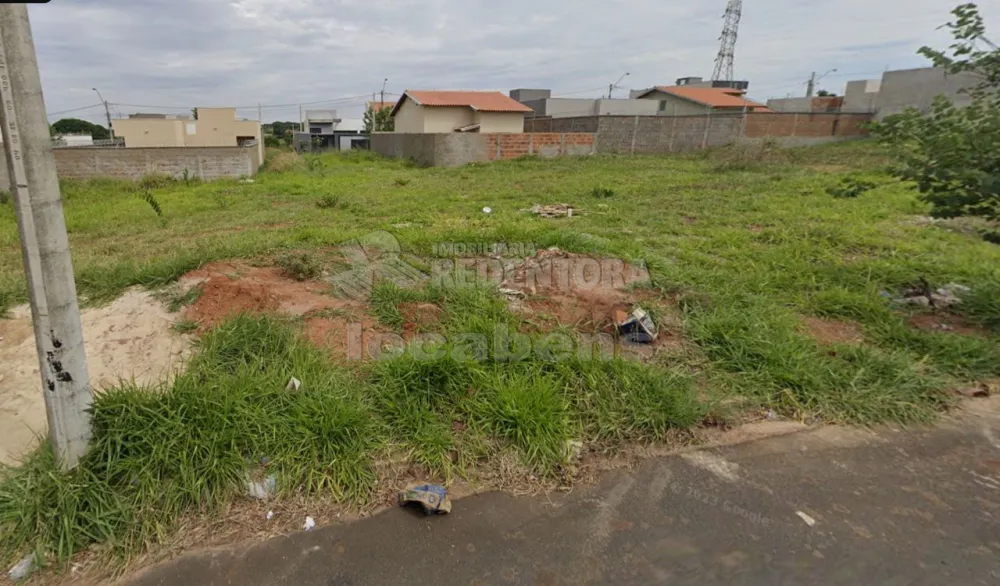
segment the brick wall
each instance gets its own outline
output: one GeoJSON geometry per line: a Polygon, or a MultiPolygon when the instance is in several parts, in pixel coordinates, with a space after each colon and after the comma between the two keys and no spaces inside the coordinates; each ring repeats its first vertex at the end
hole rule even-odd
{"type": "Polygon", "coordinates": [[[170,147],[148,148],[53,148],[58,176],[63,179],[79,179],[95,177],[104,177],[137,179],[150,174],[165,174],[180,178],[187,172],[188,176],[206,180],[255,176],[260,165],[258,149],[253,147],[170,147]]]}
{"type": "Polygon", "coordinates": [[[862,124],[872,120],[872,114],[862,113],[755,113],[747,116],[745,138],[789,137],[854,137],[866,135],[867,131],[862,128],[862,124]]]}
{"type": "Polygon", "coordinates": [[[536,155],[543,158],[571,155],[587,155],[593,153],[595,144],[594,135],[590,133],[525,133],[521,134],[486,134],[481,136],[486,137],[486,153],[490,160],[510,159],[528,155],[536,155]]]}

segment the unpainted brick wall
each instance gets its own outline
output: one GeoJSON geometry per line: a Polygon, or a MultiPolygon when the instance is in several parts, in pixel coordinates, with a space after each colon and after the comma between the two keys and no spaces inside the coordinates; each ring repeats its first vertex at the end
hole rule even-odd
{"type": "Polygon", "coordinates": [[[570,155],[587,155],[595,152],[595,136],[591,133],[555,133],[491,134],[480,135],[486,137],[486,153],[489,160],[510,159],[528,155],[535,155],[545,158],[570,155]]]}
{"type": "Polygon", "coordinates": [[[748,138],[791,137],[857,137],[866,135],[868,131],[861,126],[873,119],[873,115],[866,113],[755,113],[747,116],[747,122],[744,136],[748,138]]]}

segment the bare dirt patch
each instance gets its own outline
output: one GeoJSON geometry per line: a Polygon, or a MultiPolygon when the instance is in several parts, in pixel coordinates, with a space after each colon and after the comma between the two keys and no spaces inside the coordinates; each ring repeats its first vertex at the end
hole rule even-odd
{"type": "MultiPolygon", "coordinates": [[[[172,331],[171,327],[178,316],[168,312],[164,304],[148,292],[134,289],[104,307],[86,308],[82,311],[82,322],[92,388],[99,389],[114,385],[121,380],[133,380],[140,385],[157,384],[169,380],[182,367],[190,348],[190,338],[172,331]]],[[[47,423],[29,307],[22,306],[13,310],[11,320],[0,320],[0,430],[0,462],[11,463],[34,445],[36,434],[45,434],[47,423]]]]}
{"type": "Polygon", "coordinates": [[[332,296],[329,284],[315,281],[298,281],[287,276],[281,269],[272,267],[256,267],[243,264],[212,263],[185,276],[182,280],[182,288],[200,286],[202,291],[197,301],[185,310],[185,317],[197,321],[202,332],[236,314],[243,312],[260,313],[273,311],[290,316],[303,316],[314,312],[353,308],[358,307],[357,302],[332,296]]]}
{"type": "Polygon", "coordinates": [[[913,316],[909,318],[908,322],[911,327],[925,331],[951,333],[970,336],[985,336],[988,332],[982,328],[971,323],[959,316],[943,313],[921,313],[913,316]]]}
{"type": "Polygon", "coordinates": [[[845,320],[824,319],[811,316],[805,316],[801,318],[804,331],[821,344],[829,345],[836,344],[857,344],[864,341],[863,328],[857,323],[845,320]]]}
{"type": "Polygon", "coordinates": [[[433,330],[437,326],[441,323],[443,316],[443,310],[438,306],[431,303],[420,303],[408,302],[399,304],[399,309],[403,316],[404,320],[403,335],[404,339],[408,339],[415,334],[433,330]]]}

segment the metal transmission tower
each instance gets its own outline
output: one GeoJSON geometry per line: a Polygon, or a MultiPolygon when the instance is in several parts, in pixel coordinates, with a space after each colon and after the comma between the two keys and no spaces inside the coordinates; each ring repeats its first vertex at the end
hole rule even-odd
{"type": "Polygon", "coordinates": [[[720,48],[715,63],[715,67],[712,78],[713,81],[734,81],[734,61],[735,49],[742,10],[742,0],[729,0],[724,16],[724,25],[720,40],[720,48]]]}

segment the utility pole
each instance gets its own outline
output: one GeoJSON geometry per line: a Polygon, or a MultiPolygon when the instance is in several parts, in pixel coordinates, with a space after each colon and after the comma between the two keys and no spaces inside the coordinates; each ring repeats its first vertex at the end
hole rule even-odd
{"type": "Polygon", "coordinates": [[[108,103],[103,97],[96,87],[92,88],[98,95],[101,102],[104,106],[109,133],[110,136],[113,140],[114,135],[108,103]]]}
{"type": "Polygon", "coordinates": [[[817,82],[821,80],[831,73],[837,72],[838,71],[837,67],[824,73],[818,78],[815,71],[812,72],[809,80],[807,83],[806,97],[813,97],[814,92],[817,82]]]}
{"type": "Polygon", "coordinates": [[[258,102],[258,121],[262,123],[262,107],[260,102],[258,102]]]}
{"type": "Polygon", "coordinates": [[[382,108],[385,101],[384,97],[385,95],[385,89],[388,78],[384,78],[383,84],[380,97],[381,97],[381,100],[379,106],[379,111],[382,108]]]}
{"type": "Polygon", "coordinates": [[[0,4],[0,119],[11,186],[15,201],[35,337],[51,442],[57,458],[64,470],[74,468],[86,451],[92,434],[89,410],[92,400],[79,311],[64,216],[27,9],[24,4],[0,4]]]}
{"type": "Polygon", "coordinates": [[[630,72],[625,72],[617,81],[610,84],[609,85],[608,99],[612,99],[613,91],[619,87],[619,83],[626,77],[630,75],[630,72]]]}

